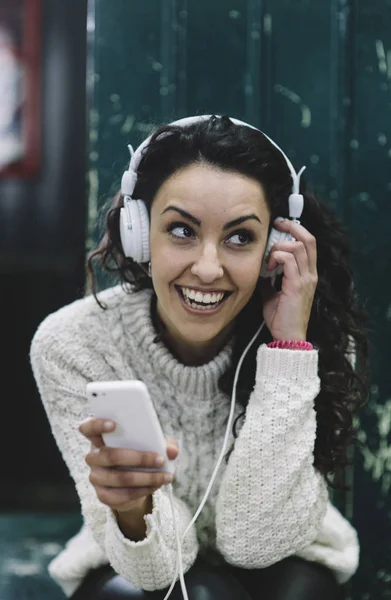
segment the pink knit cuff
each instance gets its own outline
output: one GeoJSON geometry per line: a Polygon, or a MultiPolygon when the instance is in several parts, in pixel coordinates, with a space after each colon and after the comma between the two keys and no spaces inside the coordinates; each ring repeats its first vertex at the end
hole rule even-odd
{"type": "Polygon", "coordinates": [[[270,348],[295,349],[304,350],[313,350],[313,345],[309,342],[300,340],[278,340],[276,341],[272,341],[266,345],[270,348]]]}

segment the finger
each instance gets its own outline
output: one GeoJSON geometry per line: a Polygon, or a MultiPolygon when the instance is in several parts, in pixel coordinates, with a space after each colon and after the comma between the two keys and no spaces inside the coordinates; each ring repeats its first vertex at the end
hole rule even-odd
{"type": "Polygon", "coordinates": [[[177,457],[179,453],[179,449],[175,447],[171,447],[167,446],[167,456],[169,460],[175,460],[177,457]]]}
{"type": "Polygon", "coordinates": [[[174,447],[178,448],[178,444],[175,438],[170,437],[166,437],[166,439],[167,445],[172,446],[176,446],[174,447]]]}
{"type": "Polygon", "coordinates": [[[164,478],[170,473],[162,472],[146,472],[136,471],[118,470],[99,467],[92,467],[89,477],[90,482],[95,486],[99,486],[117,488],[133,488],[160,487],[171,482],[164,478]]]}
{"type": "Polygon", "coordinates": [[[274,221],[273,225],[277,230],[290,233],[297,241],[301,241],[304,245],[307,253],[308,258],[309,272],[313,275],[317,275],[317,247],[315,238],[304,226],[289,219],[286,219],[282,221],[274,221]]]}
{"type": "Polygon", "coordinates": [[[171,460],[175,460],[179,454],[179,450],[177,442],[174,438],[167,437],[166,439],[167,443],[166,450],[168,459],[171,460]]]}
{"type": "Polygon", "coordinates": [[[284,276],[282,282],[282,289],[284,289],[284,285],[288,281],[293,289],[293,290],[298,292],[301,288],[302,284],[302,281],[300,277],[297,263],[295,258],[293,254],[288,252],[280,251],[275,251],[271,257],[268,265],[268,269],[272,270],[279,265],[283,265],[283,272],[284,276]]]}
{"type": "Polygon", "coordinates": [[[108,420],[92,418],[88,418],[80,424],[78,428],[80,433],[86,437],[96,448],[100,448],[104,446],[104,441],[102,435],[103,433],[107,433],[115,429],[115,423],[108,420]]]}
{"type": "Polygon", "coordinates": [[[155,468],[163,466],[161,464],[157,464],[156,461],[159,456],[157,453],[149,452],[145,452],[122,448],[115,448],[104,446],[99,449],[99,452],[87,454],[85,460],[90,467],[94,466],[107,467],[116,467],[118,466],[129,467],[155,468]]]}
{"type": "Polygon", "coordinates": [[[285,241],[283,242],[279,242],[274,245],[271,254],[276,251],[281,251],[288,252],[292,253],[296,260],[298,266],[298,270],[301,277],[305,276],[309,271],[309,263],[305,245],[300,241],[285,241]]]}
{"type": "Polygon", "coordinates": [[[129,502],[135,501],[143,497],[151,495],[159,488],[153,488],[149,487],[145,488],[136,488],[132,489],[126,488],[111,488],[100,486],[95,486],[95,490],[98,498],[102,503],[107,505],[114,509],[118,510],[129,502]]]}

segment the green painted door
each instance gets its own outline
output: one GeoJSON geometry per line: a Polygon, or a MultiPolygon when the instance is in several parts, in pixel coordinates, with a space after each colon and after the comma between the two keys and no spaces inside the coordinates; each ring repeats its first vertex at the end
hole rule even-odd
{"type": "Polygon", "coordinates": [[[362,548],[361,565],[350,592],[355,600],[384,600],[391,597],[391,452],[390,437],[391,415],[391,381],[388,363],[391,328],[391,248],[389,230],[391,213],[391,0],[231,0],[147,0],[95,0],[95,30],[91,47],[90,81],[93,92],[91,105],[90,216],[90,246],[97,237],[97,214],[110,194],[118,188],[123,169],[128,160],[127,143],[138,144],[155,125],[187,115],[207,113],[228,114],[248,121],[262,129],[279,143],[297,167],[307,165],[307,177],[320,195],[344,221],[351,235],[354,248],[354,263],[361,293],[370,311],[372,334],[372,389],[370,404],[362,413],[361,438],[365,445],[356,451],[354,468],[347,475],[353,482],[352,492],[335,500],[358,529],[362,548]]]}

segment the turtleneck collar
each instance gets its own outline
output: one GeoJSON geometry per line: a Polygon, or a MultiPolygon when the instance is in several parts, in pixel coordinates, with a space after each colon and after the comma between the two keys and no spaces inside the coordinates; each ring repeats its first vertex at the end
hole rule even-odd
{"type": "Polygon", "coordinates": [[[221,376],[229,368],[232,351],[232,339],[228,341],[221,351],[211,361],[200,366],[187,366],[177,360],[162,340],[153,323],[152,314],[152,308],[155,294],[151,289],[145,289],[137,292],[133,291],[127,293],[118,286],[117,291],[123,296],[119,305],[121,325],[118,331],[119,337],[117,341],[122,352],[132,360],[133,353],[137,351],[138,361],[142,356],[148,365],[152,365],[153,371],[171,381],[174,386],[194,395],[208,397],[218,391],[218,383],[221,376]]]}

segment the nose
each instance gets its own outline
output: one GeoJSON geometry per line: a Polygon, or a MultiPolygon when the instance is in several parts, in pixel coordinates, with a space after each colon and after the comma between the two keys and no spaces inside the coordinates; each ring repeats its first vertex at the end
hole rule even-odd
{"type": "Polygon", "coordinates": [[[201,280],[206,283],[213,283],[216,279],[220,279],[224,275],[224,271],[220,261],[216,247],[212,244],[205,244],[198,259],[194,263],[190,271],[201,280]]]}

